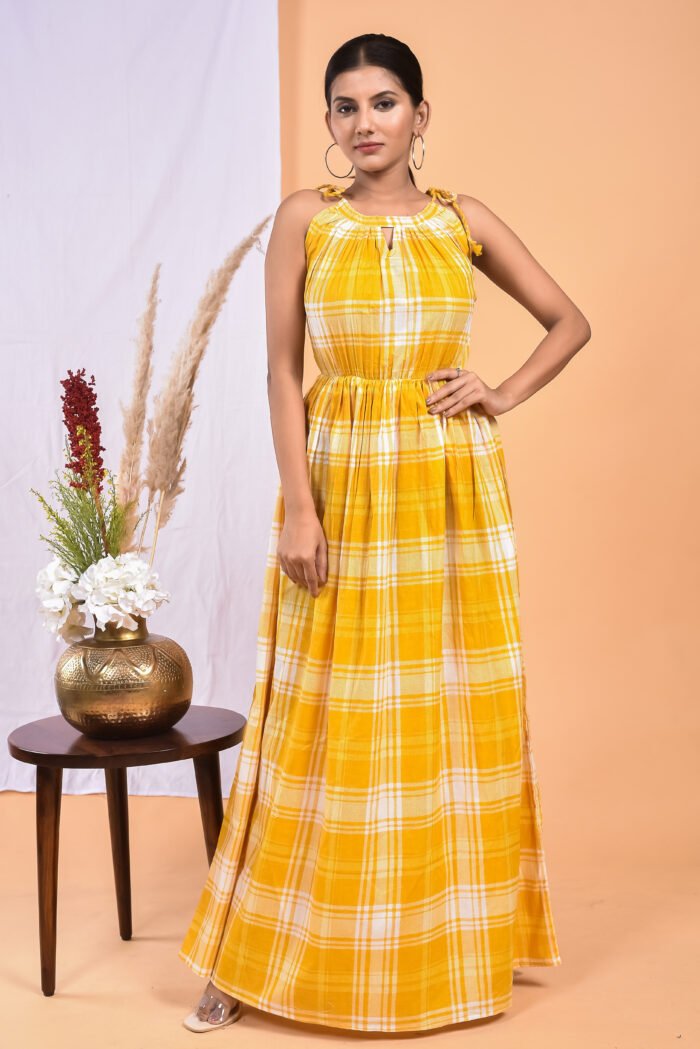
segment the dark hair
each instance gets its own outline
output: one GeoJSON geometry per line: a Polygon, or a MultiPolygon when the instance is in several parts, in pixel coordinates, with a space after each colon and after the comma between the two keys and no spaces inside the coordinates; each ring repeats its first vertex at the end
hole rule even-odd
{"type": "MultiPolygon", "coordinates": [[[[423,79],[420,65],[415,55],[405,43],[391,36],[370,33],[355,37],[347,41],[332,54],[326,69],[324,83],[324,91],[327,107],[331,109],[331,87],[335,78],[344,72],[366,66],[377,66],[385,69],[395,75],[416,106],[423,102],[423,79]]],[[[415,186],[415,179],[409,164],[409,176],[415,186]]]]}

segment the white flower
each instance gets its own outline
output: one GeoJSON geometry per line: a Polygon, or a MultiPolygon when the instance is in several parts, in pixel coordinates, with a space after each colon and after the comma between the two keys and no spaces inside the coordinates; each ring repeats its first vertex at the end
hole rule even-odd
{"type": "Polygon", "coordinates": [[[80,577],[57,557],[37,574],[36,587],[45,624],[56,636],[56,641],[78,641],[92,634],[92,628],[87,624],[86,613],[93,615],[100,628],[110,623],[133,630],[137,627],[136,616],[146,618],[164,601],[170,601],[170,594],[165,590],[161,590],[157,572],[152,571],[147,562],[132,551],[115,557],[110,555],[87,567],[80,577]]]}
{"type": "Polygon", "coordinates": [[[102,628],[108,623],[134,630],[137,626],[136,617],[147,617],[162,603],[169,600],[171,595],[160,588],[158,573],[152,570],[146,561],[142,560],[136,552],[129,552],[113,558],[110,554],[87,568],[70,590],[74,599],[83,602],[85,610],[95,616],[98,626],[102,628]]]}
{"type": "Polygon", "coordinates": [[[40,570],[37,575],[35,591],[39,597],[41,604],[40,612],[45,626],[55,634],[57,640],[75,641],[89,635],[91,631],[85,620],[84,613],[76,607],[72,593],[72,588],[78,577],[74,570],[63,563],[56,556],[45,568],[40,570]]]}

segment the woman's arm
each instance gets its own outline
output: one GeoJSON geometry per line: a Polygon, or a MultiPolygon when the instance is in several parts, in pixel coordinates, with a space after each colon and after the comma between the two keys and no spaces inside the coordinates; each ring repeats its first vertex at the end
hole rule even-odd
{"type": "Polygon", "coordinates": [[[305,315],[303,297],[306,268],[304,238],[309,222],[309,199],[312,191],[302,190],[288,196],[277,209],[265,257],[265,300],[268,362],[267,381],[273,439],[284,500],[285,520],[278,547],[278,555],[285,572],[294,582],[307,587],[315,597],[326,580],[327,556],[325,536],[316,512],[310,484],[307,455],[306,415],[302,391],[305,315]]]}
{"type": "Polygon", "coordinates": [[[435,378],[451,378],[429,403],[434,404],[437,397],[439,409],[449,415],[480,402],[488,412],[495,415],[504,413],[526,400],[552,380],[590,339],[592,330],[585,316],[535,258],[515,233],[484,204],[474,197],[458,194],[458,201],[467,219],[473,239],[484,246],[482,254],[473,257],[473,264],[492,281],[523,306],[547,329],[547,333],[523,365],[494,389],[489,388],[474,372],[463,372],[458,379],[452,379],[453,369],[431,373],[435,378]]]}

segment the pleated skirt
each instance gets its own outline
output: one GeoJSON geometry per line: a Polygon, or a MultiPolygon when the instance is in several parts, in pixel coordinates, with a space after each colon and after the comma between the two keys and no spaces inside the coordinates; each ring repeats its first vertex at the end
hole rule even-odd
{"type": "Polygon", "coordinates": [[[502,442],[497,420],[477,406],[450,417],[428,415],[424,402],[433,381],[321,374],[306,395],[308,477],[328,545],[328,579],[316,598],[281,571],[276,551],[285,511],[280,485],[271,525],[259,622],[255,687],[217,849],[179,955],[191,969],[244,1002],[298,1021],[364,1031],[418,1031],[492,1015],[510,1007],[514,967],[560,964],[543,849],[541,803],[527,716],[525,675],[520,632],[518,564],[502,442]]]}

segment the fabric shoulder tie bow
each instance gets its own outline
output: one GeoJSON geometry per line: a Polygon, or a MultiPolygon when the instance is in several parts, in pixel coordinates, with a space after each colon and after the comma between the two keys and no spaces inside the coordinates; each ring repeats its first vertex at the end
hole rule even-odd
{"type": "Polygon", "coordinates": [[[466,232],[471,256],[471,254],[481,255],[483,246],[472,238],[468,223],[465,215],[461,207],[458,202],[456,193],[448,189],[433,187],[429,187],[428,192],[434,199],[438,199],[443,204],[452,206],[458,215],[466,232]]]}
{"type": "Polygon", "coordinates": [[[317,191],[321,192],[324,197],[337,197],[342,196],[344,192],[343,188],[331,183],[326,183],[315,187],[317,191]]]}

